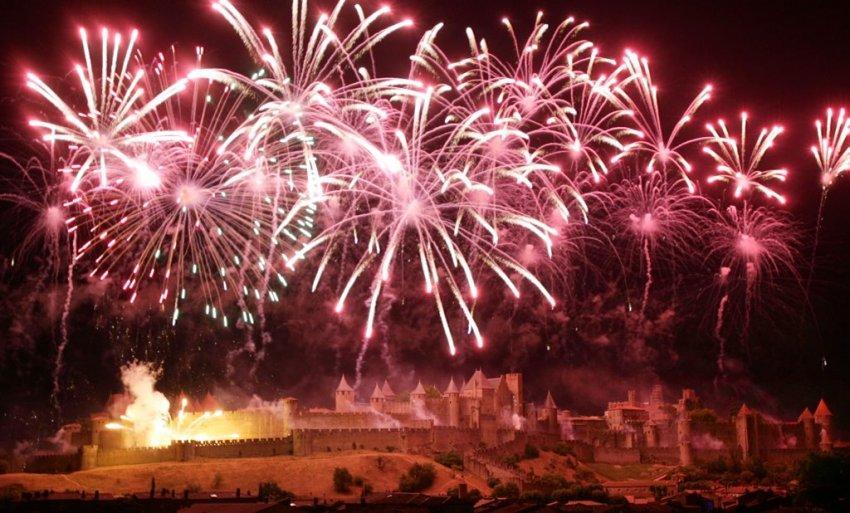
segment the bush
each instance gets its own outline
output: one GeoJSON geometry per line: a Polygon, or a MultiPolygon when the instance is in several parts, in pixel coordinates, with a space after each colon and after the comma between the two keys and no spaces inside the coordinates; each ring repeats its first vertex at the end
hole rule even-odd
{"type": "Polygon", "coordinates": [[[571,484],[565,477],[559,474],[551,473],[546,473],[541,476],[541,478],[534,484],[543,492],[547,495],[553,495],[554,491],[560,489],[567,489],[571,484]]]}
{"type": "Polygon", "coordinates": [[[333,474],[333,478],[334,490],[338,493],[348,493],[353,482],[353,477],[346,467],[335,467],[333,474]]]}
{"type": "Polygon", "coordinates": [[[459,454],[454,451],[449,451],[445,453],[439,453],[433,458],[436,462],[442,465],[450,468],[463,469],[463,458],[459,454]]]}
{"type": "Polygon", "coordinates": [[[511,454],[513,455],[506,456],[502,458],[502,463],[506,466],[512,468],[516,468],[520,459],[519,455],[515,454],[511,454]]]}
{"type": "Polygon", "coordinates": [[[294,494],[291,492],[281,489],[275,481],[267,481],[259,484],[258,497],[261,500],[271,501],[275,502],[293,498],[294,494]]]}
{"type": "Polygon", "coordinates": [[[563,456],[572,455],[570,456],[575,456],[574,452],[571,446],[564,442],[558,442],[555,446],[553,450],[556,454],[563,456]]]}
{"type": "Polygon", "coordinates": [[[548,495],[542,491],[536,490],[528,491],[524,492],[519,496],[523,500],[530,501],[538,503],[545,503],[548,499],[548,495]]]}
{"type": "Polygon", "coordinates": [[[190,493],[197,493],[201,492],[201,487],[198,483],[192,482],[186,484],[185,490],[189,492],[190,493]]]}
{"type": "Polygon", "coordinates": [[[13,501],[20,500],[22,496],[26,491],[25,487],[20,484],[11,484],[6,486],[0,487],[0,501],[13,501]]]}
{"type": "Polygon", "coordinates": [[[579,469],[575,474],[576,479],[581,482],[596,482],[597,480],[594,473],[592,471],[585,469],[579,469]]]}
{"type": "Polygon", "coordinates": [[[487,484],[491,489],[496,487],[501,484],[501,480],[499,478],[495,477],[491,477],[487,479],[487,484]]]}
{"type": "Polygon", "coordinates": [[[354,476],[352,482],[354,486],[361,487],[364,485],[364,481],[363,477],[359,476],[354,476]]]}
{"type": "Polygon", "coordinates": [[[513,483],[508,483],[504,484],[500,484],[493,488],[492,495],[498,498],[517,498],[519,495],[519,489],[517,485],[513,483]]]}
{"type": "Polygon", "coordinates": [[[526,444],[524,450],[524,456],[523,454],[524,459],[534,459],[539,457],[540,453],[538,448],[534,445],[530,444],[526,444]]]}
{"type": "Polygon", "coordinates": [[[373,486],[372,485],[368,483],[364,483],[363,486],[362,491],[364,496],[372,494],[373,490],[373,486]]]}
{"type": "Polygon", "coordinates": [[[414,464],[406,473],[401,476],[399,484],[399,490],[403,492],[420,492],[429,488],[433,485],[436,477],[436,471],[433,465],[429,464],[414,464]]]}
{"type": "Polygon", "coordinates": [[[565,488],[561,488],[553,491],[552,494],[552,498],[557,501],[565,502],[573,499],[576,497],[572,493],[571,489],[565,488]]]}

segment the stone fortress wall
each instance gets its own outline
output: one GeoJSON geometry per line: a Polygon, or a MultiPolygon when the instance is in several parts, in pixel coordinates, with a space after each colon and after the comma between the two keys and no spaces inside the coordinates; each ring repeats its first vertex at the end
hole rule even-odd
{"type": "Polygon", "coordinates": [[[443,391],[420,384],[408,394],[396,395],[387,381],[375,385],[368,402],[360,402],[343,376],[334,394],[334,409],[301,408],[296,398],[285,398],[271,405],[228,411],[214,409],[181,411],[171,423],[175,438],[162,447],[137,447],[129,427],[109,428],[116,423],[100,413],[87,421],[68,425],[66,443],[78,449],[70,453],[35,453],[25,468],[34,472],[59,472],[108,466],[215,458],[263,457],[283,455],[300,456],[357,449],[429,454],[454,450],[483,474],[500,474],[498,453],[511,450],[522,440],[532,440],[544,447],[563,441],[580,460],[618,464],[653,463],[686,465],[723,458],[752,459],[789,462],[798,460],[813,450],[832,450],[832,415],[822,400],[813,413],[806,409],[796,421],[777,421],[745,406],[731,418],[721,418],[701,404],[693,390],[685,390],[675,403],[665,403],[661,387],[654,387],[647,401],[641,402],[632,391],[625,401],[610,402],[603,416],[578,416],[557,407],[550,393],[542,404],[524,401],[522,374],[507,374],[490,379],[479,370],[457,387],[453,379],[443,391]]]}

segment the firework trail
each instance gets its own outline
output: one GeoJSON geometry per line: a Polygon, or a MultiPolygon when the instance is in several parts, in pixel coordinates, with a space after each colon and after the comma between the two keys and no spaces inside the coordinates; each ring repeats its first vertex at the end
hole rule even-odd
{"type": "Polygon", "coordinates": [[[822,223],[823,211],[829,190],[835,180],[850,168],[850,144],[848,144],[848,135],[850,135],[850,120],[846,116],[845,109],[841,108],[836,117],[832,108],[826,110],[826,119],[815,121],[818,143],[810,148],[820,172],[821,196],[817,213],[815,232],[809,271],[806,287],[808,293],[815,270],[815,262],[822,223]]]}
{"type": "MultiPolygon", "coordinates": [[[[711,137],[703,150],[716,162],[716,173],[707,179],[708,183],[728,183],[733,189],[733,198],[743,200],[743,207],[740,212],[734,207],[729,207],[726,212],[717,214],[720,221],[715,231],[715,240],[710,253],[720,248],[728,253],[720,265],[720,284],[726,291],[717,311],[715,332],[720,339],[721,351],[725,352],[725,340],[722,330],[732,280],[743,280],[743,323],[739,339],[745,344],[748,338],[753,304],[760,283],[765,281],[765,274],[776,273],[783,267],[796,276],[793,265],[795,258],[792,247],[795,235],[787,222],[763,208],[753,208],[750,201],[756,191],[768,199],[785,204],[785,197],[772,188],[771,181],[786,181],[787,169],[761,169],[761,161],[784,129],[779,126],[761,129],[752,146],[747,145],[747,115],[745,111],[741,116],[740,132],[737,138],[731,135],[724,121],[718,120],[718,129],[711,124],[706,124],[711,137]]],[[[723,372],[722,362],[718,359],[718,369],[723,372]]]]}
{"type": "MultiPolygon", "coordinates": [[[[742,343],[746,344],[754,306],[779,299],[776,291],[785,277],[789,277],[796,283],[801,284],[797,263],[800,257],[797,250],[799,235],[785,215],[764,207],[754,208],[749,205],[742,209],[731,206],[722,211],[714,211],[715,221],[711,223],[708,235],[707,261],[719,269],[719,287],[724,292],[717,311],[714,330],[724,353],[726,349],[727,337],[723,332],[732,302],[743,318],[738,338],[742,343]]],[[[718,361],[719,370],[723,371],[722,363],[718,361]]]]}
{"type": "MultiPolygon", "coordinates": [[[[72,300],[74,289],[74,274],[76,258],[69,258],[67,266],[66,277],[66,289],[60,326],[61,337],[61,341],[57,349],[53,374],[53,381],[52,398],[56,412],[60,414],[60,405],[58,397],[60,386],[60,380],[64,353],[69,341],[68,321],[70,317],[72,300]]],[[[76,254],[77,250],[77,230],[71,236],[71,255],[76,254]]]]}
{"type": "Polygon", "coordinates": [[[64,352],[69,342],[68,320],[73,292],[75,261],[73,257],[77,247],[77,230],[69,227],[72,217],[69,211],[73,201],[68,191],[68,170],[63,160],[56,159],[52,142],[47,146],[35,148],[35,152],[41,156],[31,158],[23,163],[6,154],[0,154],[0,159],[11,164],[12,176],[3,176],[4,193],[0,193],[0,202],[10,204],[11,210],[6,214],[17,220],[31,220],[15,227],[22,230],[22,238],[17,245],[16,258],[22,261],[37,254],[45,254],[47,258],[46,265],[41,271],[43,277],[58,286],[63,269],[65,273],[66,291],[59,326],[60,335],[53,372],[53,386],[51,398],[58,414],[59,410],[58,395],[64,352]]]}
{"type": "Polygon", "coordinates": [[[622,180],[611,185],[606,207],[612,232],[626,241],[623,251],[623,261],[629,268],[637,261],[644,272],[644,286],[642,296],[641,315],[644,315],[650,298],[650,291],[653,284],[653,261],[660,258],[665,264],[665,269],[675,273],[676,269],[684,267],[699,242],[699,234],[693,227],[703,223],[711,204],[704,198],[691,193],[691,182],[686,178],[673,178],[658,172],[648,174],[635,170],[630,173],[626,172],[622,180]]]}

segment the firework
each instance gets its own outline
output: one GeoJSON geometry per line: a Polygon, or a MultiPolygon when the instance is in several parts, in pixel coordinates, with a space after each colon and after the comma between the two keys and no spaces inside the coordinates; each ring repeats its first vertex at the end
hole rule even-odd
{"type": "Polygon", "coordinates": [[[660,258],[665,268],[673,272],[692,255],[699,242],[699,236],[694,227],[703,223],[710,204],[704,197],[690,193],[691,182],[685,178],[672,179],[660,173],[631,173],[635,175],[612,185],[607,207],[614,236],[625,240],[623,260],[626,266],[630,267],[632,262],[638,261],[645,275],[641,313],[646,310],[655,271],[653,263],[660,258]]]}
{"type": "Polygon", "coordinates": [[[23,163],[6,154],[0,154],[0,158],[11,166],[12,176],[3,176],[3,193],[0,193],[0,201],[9,204],[12,209],[7,213],[17,221],[29,220],[16,227],[24,229],[13,260],[28,258],[37,254],[46,256],[46,266],[43,273],[38,274],[40,280],[48,279],[55,284],[59,283],[60,276],[64,272],[66,286],[59,325],[60,337],[54,362],[52,399],[57,410],[59,409],[58,396],[64,353],[70,339],[68,325],[74,288],[76,265],[74,256],[77,250],[77,231],[73,224],[74,216],[71,210],[75,201],[69,193],[68,174],[63,172],[66,163],[55,156],[53,144],[40,147],[35,152],[40,157],[32,157],[23,163]]]}
{"type": "Polygon", "coordinates": [[[799,283],[797,246],[799,239],[798,233],[785,215],[764,207],[754,208],[749,204],[740,209],[732,205],[722,211],[714,211],[716,221],[711,224],[708,235],[707,260],[718,269],[717,284],[722,292],[715,318],[715,335],[719,341],[718,370],[724,371],[723,363],[726,354],[727,330],[727,321],[733,308],[742,317],[738,339],[746,344],[754,308],[768,301],[775,301],[779,295],[773,293],[782,281],[789,278],[799,283]]]}
{"type": "Polygon", "coordinates": [[[841,108],[836,117],[832,108],[826,110],[826,121],[817,120],[815,124],[817,135],[818,143],[810,148],[819,169],[822,189],[816,220],[816,225],[809,272],[806,290],[809,290],[815,267],[815,262],[822,224],[823,212],[828,193],[834,181],[850,168],[850,146],[847,137],[850,132],[850,120],[846,116],[845,109],[841,108]]]}
{"type": "MultiPolygon", "coordinates": [[[[248,325],[255,321],[248,304],[278,299],[278,294],[264,286],[267,273],[272,273],[283,286],[286,279],[274,269],[283,268],[282,258],[290,242],[274,235],[277,217],[286,212],[286,200],[290,198],[287,170],[265,159],[246,160],[243,153],[222,149],[221,143],[239,124],[246,97],[240,89],[196,77],[186,98],[174,97],[162,105],[162,115],[153,119],[155,127],[181,127],[191,138],[189,142],[151,142],[133,147],[132,159],[145,162],[144,168],[118,164],[109,170],[113,178],[110,184],[81,195],[86,220],[90,223],[91,238],[81,245],[78,258],[90,257],[93,263],[90,275],[103,280],[114,274],[121,276],[121,286],[132,304],[146,283],[155,283],[161,288],[158,303],[171,305],[172,323],[178,320],[182,303],[194,304],[226,328],[233,320],[223,310],[234,301],[239,307],[239,319],[248,325]],[[201,297],[194,300],[190,296],[193,291],[201,297]]],[[[170,83],[169,74],[159,61],[154,66],[164,84],[170,83]]],[[[295,243],[302,234],[287,233],[295,243]]]]}
{"type": "Polygon", "coordinates": [[[664,132],[658,100],[658,89],[652,80],[648,60],[631,51],[627,51],[623,63],[627,76],[616,89],[616,97],[622,109],[626,110],[636,127],[639,136],[637,140],[626,145],[625,151],[614,157],[615,161],[622,159],[627,153],[635,153],[644,157],[646,161],[645,171],[650,174],[657,169],[663,172],[673,170],[678,173],[691,192],[695,192],[695,185],[688,176],[694,167],[682,154],[684,148],[707,139],[703,137],[678,140],[680,134],[701,106],[710,99],[712,87],[708,84],[692,101],[677,120],[669,134],[664,132]]]}
{"type": "Polygon", "coordinates": [[[733,197],[738,198],[749,198],[755,190],[770,199],[774,199],[784,205],[786,198],[771,187],[773,181],[786,181],[787,170],[782,168],[768,169],[761,169],[760,164],[766,153],[773,146],[775,139],[784,131],[780,125],[761,129],[751,148],[747,143],[747,126],[748,116],[745,111],[741,116],[740,132],[738,137],[733,137],[722,119],[717,122],[719,129],[712,124],[706,126],[712,136],[703,150],[716,162],[716,173],[708,178],[708,183],[728,183],[733,185],[733,197]]]}
{"type": "Polygon", "coordinates": [[[34,73],[27,73],[27,85],[50,104],[59,116],[49,116],[46,120],[32,119],[29,124],[44,132],[44,141],[65,143],[75,151],[68,165],[75,175],[69,187],[73,193],[78,190],[90,171],[97,171],[100,187],[109,184],[108,170],[116,160],[145,174],[151,172],[144,161],[134,158],[133,154],[139,145],[176,141],[188,141],[188,136],[180,130],[143,130],[139,124],[153,113],[159,105],[185,88],[185,81],[179,81],[155,95],[141,87],[145,72],[142,68],[132,73],[130,68],[138,35],[137,31],[132,31],[125,50],[121,51],[123,38],[120,33],[111,34],[104,28],[101,33],[101,51],[92,56],[87,30],[80,28],[80,34],[86,65],[75,65],[75,73],[83,93],[83,98],[79,105],[65,100],[34,73]]]}

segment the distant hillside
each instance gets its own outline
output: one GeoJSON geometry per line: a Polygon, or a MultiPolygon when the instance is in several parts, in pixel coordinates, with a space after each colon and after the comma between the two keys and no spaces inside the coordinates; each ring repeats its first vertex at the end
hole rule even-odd
{"type": "MultiPolygon", "coordinates": [[[[340,495],[333,491],[332,474],[335,467],[346,467],[352,475],[361,477],[370,484],[375,492],[390,491],[397,488],[400,476],[415,463],[433,463],[437,471],[437,478],[429,493],[439,494],[464,481],[471,487],[487,492],[486,483],[471,476],[459,474],[424,457],[398,453],[385,453],[369,451],[349,451],[340,453],[318,454],[308,457],[285,456],[266,458],[200,460],[184,463],[172,462],[127,466],[106,467],[67,474],[30,474],[24,473],[0,475],[0,487],[19,483],[29,490],[51,489],[55,491],[74,490],[100,491],[106,493],[147,493],[150,488],[151,477],[155,477],[157,490],[162,488],[173,489],[180,493],[188,487],[198,490],[231,492],[237,488],[256,494],[258,483],[264,481],[276,481],[280,487],[301,496],[336,497],[340,495]]],[[[351,494],[359,494],[360,488],[354,487],[351,494]]]]}

